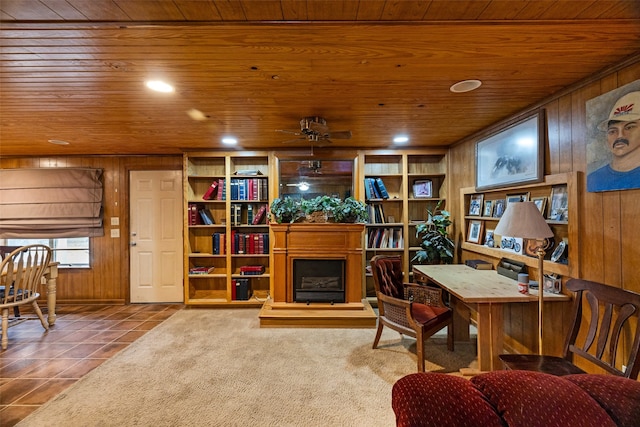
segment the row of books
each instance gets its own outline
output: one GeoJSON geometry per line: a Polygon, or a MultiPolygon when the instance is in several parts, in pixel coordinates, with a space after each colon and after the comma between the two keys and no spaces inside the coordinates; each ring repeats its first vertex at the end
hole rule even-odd
{"type": "Polygon", "coordinates": [[[269,233],[242,233],[234,231],[231,232],[231,254],[269,254],[269,233]]]}
{"type": "Polygon", "coordinates": [[[268,208],[268,204],[257,205],[249,204],[245,205],[241,204],[231,204],[231,226],[238,226],[243,224],[258,225],[266,221],[266,213],[268,208]],[[246,222],[243,222],[243,212],[246,211],[246,222]]]}
{"type": "Polygon", "coordinates": [[[384,212],[383,207],[381,203],[373,203],[367,205],[368,212],[369,216],[368,219],[368,223],[373,224],[382,224],[386,223],[386,218],[384,212]]]}
{"type": "Polygon", "coordinates": [[[373,228],[368,230],[367,243],[368,243],[367,248],[394,249],[400,249],[404,247],[404,242],[403,233],[401,228],[373,228]]]}
{"type": "MultiPolygon", "coordinates": [[[[268,182],[266,178],[231,178],[230,183],[230,200],[268,200],[268,182]]],[[[220,178],[213,181],[206,191],[202,196],[203,200],[226,200],[226,178],[220,178]]]]}
{"type": "MultiPolygon", "coordinates": [[[[240,233],[235,230],[231,232],[231,254],[269,254],[269,233],[240,233]]],[[[224,255],[227,253],[226,242],[226,233],[217,232],[212,234],[212,254],[217,255],[224,255]]]]}
{"type": "MultiPolygon", "coordinates": [[[[231,204],[231,225],[238,226],[243,224],[252,225],[258,225],[266,223],[268,206],[267,204],[256,205],[252,204],[243,205],[241,204],[231,204]]],[[[216,224],[215,218],[209,208],[195,203],[188,203],[188,221],[189,225],[212,225],[216,224]]]]}
{"type": "Polygon", "coordinates": [[[260,201],[268,199],[268,182],[266,178],[231,178],[230,193],[231,191],[231,200],[253,200],[260,201]]]}
{"type": "Polygon", "coordinates": [[[389,195],[383,181],[380,177],[375,178],[365,178],[365,196],[367,200],[378,199],[388,199],[389,195]]]}

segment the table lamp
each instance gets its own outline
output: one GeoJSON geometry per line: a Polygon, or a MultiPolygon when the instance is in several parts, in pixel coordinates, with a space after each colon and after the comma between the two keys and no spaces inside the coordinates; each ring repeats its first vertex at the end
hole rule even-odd
{"type": "Polygon", "coordinates": [[[543,343],[543,291],[544,285],[543,262],[545,254],[545,239],[553,237],[554,235],[535,203],[531,202],[513,202],[508,204],[507,208],[497,225],[494,231],[495,235],[514,237],[526,239],[535,240],[536,242],[535,252],[538,257],[538,321],[539,325],[538,330],[538,348],[539,354],[543,353],[542,347],[543,343]]]}

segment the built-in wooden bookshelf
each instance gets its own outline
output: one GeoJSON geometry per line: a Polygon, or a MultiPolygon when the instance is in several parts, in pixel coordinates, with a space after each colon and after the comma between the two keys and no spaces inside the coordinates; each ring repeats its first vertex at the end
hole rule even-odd
{"type": "Polygon", "coordinates": [[[265,152],[225,153],[194,152],[183,155],[184,178],[184,245],[185,269],[184,273],[185,305],[216,305],[261,306],[270,292],[270,270],[269,229],[267,222],[267,208],[271,200],[269,178],[271,167],[270,154],[265,152]],[[210,213],[211,224],[199,213],[203,210],[210,213]],[[240,282],[248,278],[248,287],[246,291],[240,282]],[[208,198],[202,198],[212,186],[215,187],[208,198]]]}
{"type": "MultiPolygon", "coordinates": [[[[400,255],[403,260],[403,269],[406,279],[410,281],[412,260],[419,248],[420,243],[416,235],[416,226],[419,222],[427,220],[427,209],[433,210],[440,201],[440,209],[446,209],[447,187],[446,183],[447,159],[446,150],[424,150],[393,151],[381,150],[361,152],[358,164],[362,165],[359,177],[362,186],[360,193],[370,207],[370,220],[365,229],[365,269],[372,257],[379,254],[392,255],[400,255]],[[386,193],[375,188],[377,183],[386,189],[386,193]]],[[[365,275],[363,294],[369,297],[376,297],[371,274],[366,270],[365,275]]]]}
{"type": "Polygon", "coordinates": [[[493,230],[500,219],[500,212],[496,212],[495,202],[504,199],[506,208],[507,199],[523,195],[530,201],[539,201],[544,206],[542,212],[548,224],[554,233],[554,238],[544,262],[544,274],[556,274],[563,277],[579,277],[578,252],[580,236],[578,232],[579,192],[583,175],[579,172],[546,175],[542,182],[528,184],[506,188],[500,188],[477,192],[474,187],[460,188],[461,199],[459,217],[464,219],[462,233],[464,240],[462,244],[463,260],[478,256],[483,259],[492,260],[495,265],[502,257],[525,263],[530,268],[537,268],[538,259],[532,254],[526,255],[526,242],[518,242],[519,251],[515,252],[510,244],[501,245],[501,236],[495,236],[492,244],[487,245],[487,230],[493,230]],[[556,262],[549,259],[561,241],[567,246],[566,254],[556,262]],[[480,235],[476,242],[469,242],[469,228],[472,223],[479,227],[480,235]],[[559,208],[553,199],[555,194],[566,201],[559,208]],[[471,209],[472,201],[480,202],[479,211],[471,209]],[[493,202],[492,211],[485,211],[485,202],[493,202]]]}

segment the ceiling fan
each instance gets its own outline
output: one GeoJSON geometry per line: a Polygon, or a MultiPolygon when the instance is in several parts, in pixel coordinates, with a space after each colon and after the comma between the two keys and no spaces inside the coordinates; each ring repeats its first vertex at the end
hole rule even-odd
{"type": "Polygon", "coordinates": [[[313,144],[316,143],[332,143],[331,139],[350,139],[352,135],[350,130],[332,132],[327,125],[326,121],[324,118],[317,116],[311,116],[309,117],[305,117],[300,120],[300,131],[280,130],[276,130],[276,131],[295,135],[300,137],[291,140],[283,141],[283,143],[291,143],[301,141],[307,141],[313,144]]]}

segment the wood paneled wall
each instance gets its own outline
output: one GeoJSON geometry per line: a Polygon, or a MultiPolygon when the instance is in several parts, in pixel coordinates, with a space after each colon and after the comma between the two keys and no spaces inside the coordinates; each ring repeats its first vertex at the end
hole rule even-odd
{"type": "Polygon", "coordinates": [[[61,269],[58,280],[57,298],[60,303],[123,303],[128,302],[129,274],[128,256],[129,250],[128,230],[129,226],[128,198],[129,170],[182,170],[182,156],[134,157],[97,157],[16,158],[0,158],[0,168],[20,168],[81,167],[102,168],[104,172],[104,205],[105,235],[91,239],[91,269],[61,269]],[[110,217],[120,217],[120,238],[110,238],[110,217]]]}
{"type": "MultiPolygon", "coordinates": [[[[580,278],[596,281],[640,293],[640,203],[640,189],[599,193],[587,193],[585,180],[580,184],[579,227],[580,246],[579,253],[580,278]]],[[[540,107],[546,109],[548,142],[545,148],[545,174],[581,171],[586,175],[586,101],[636,80],[640,74],[640,61],[591,81],[576,89],[547,101],[540,107]]],[[[506,344],[516,351],[525,351],[535,349],[531,331],[537,327],[537,315],[533,307],[513,304],[506,315],[508,339],[506,344]]],[[[451,188],[475,186],[475,143],[485,135],[478,135],[451,148],[449,173],[451,188]]],[[[570,315],[567,304],[546,304],[545,309],[546,351],[557,354],[561,351],[570,315]]],[[[453,191],[450,195],[451,204],[447,207],[453,212],[460,212],[460,202],[453,191]]],[[[455,220],[454,232],[457,242],[465,241],[460,231],[461,222],[455,220]]],[[[481,258],[476,254],[468,254],[461,251],[458,259],[481,258]]],[[[509,124],[508,120],[491,128],[493,129],[509,124]]]]}

